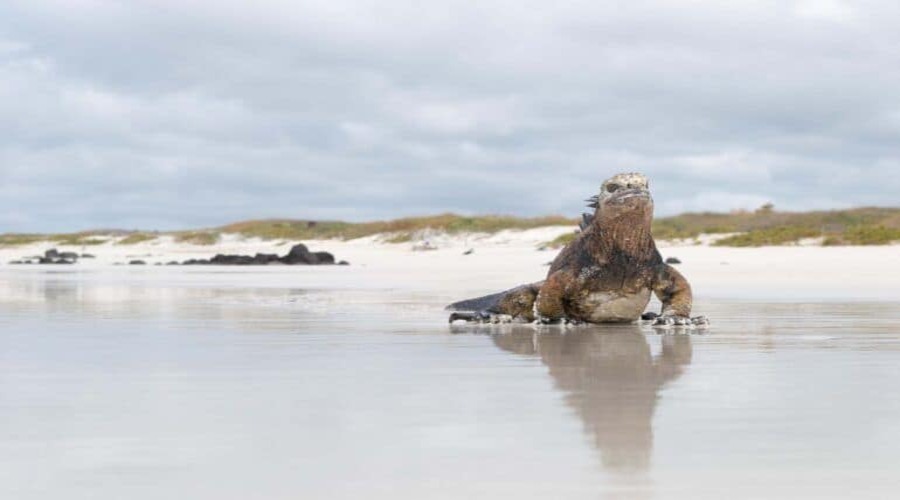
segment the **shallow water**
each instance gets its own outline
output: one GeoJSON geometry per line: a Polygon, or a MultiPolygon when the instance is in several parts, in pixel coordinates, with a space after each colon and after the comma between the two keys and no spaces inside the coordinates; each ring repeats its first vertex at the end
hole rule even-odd
{"type": "Polygon", "coordinates": [[[171,497],[231,499],[328,498],[888,498],[900,489],[900,313],[893,302],[747,302],[698,297],[697,310],[713,319],[713,327],[703,335],[660,335],[645,327],[447,326],[441,306],[459,296],[422,287],[369,282],[355,287],[353,278],[294,273],[151,270],[90,272],[0,271],[0,498],[105,498],[154,499],[171,497]]]}

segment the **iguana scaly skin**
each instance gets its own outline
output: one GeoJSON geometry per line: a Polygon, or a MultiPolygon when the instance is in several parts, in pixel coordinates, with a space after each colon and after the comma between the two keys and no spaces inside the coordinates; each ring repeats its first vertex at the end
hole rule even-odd
{"type": "Polygon", "coordinates": [[[582,230],[555,258],[544,281],[520,286],[500,293],[450,304],[446,309],[456,311],[450,315],[450,320],[505,322],[512,320],[554,322],[619,323],[638,321],[654,292],[662,304],[662,311],[655,321],[656,325],[704,325],[708,321],[703,317],[691,318],[692,296],[690,285],[678,271],[663,262],[651,234],[653,203],[647,178],[640,173],[622,173],[603,182],[599,194],[588,200],[595,213],[583,215],[582,230]]]}

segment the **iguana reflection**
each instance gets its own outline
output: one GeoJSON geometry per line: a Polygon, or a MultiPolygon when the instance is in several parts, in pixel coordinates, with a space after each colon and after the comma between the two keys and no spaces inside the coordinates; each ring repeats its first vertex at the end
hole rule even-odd
{"type": "Polygon", "coordinates": [[[512,327],[492,336],[494,343],[503,350],[524,355],[538,355],[548,368],[557,388],[566,394],[565,400],[577,413],[598,450],[605,467],[618,470],[642,470],[648,468],[653,446],[652,420],[661,387],[681,375],[684,366],[691,362],[692,350],[690,336],[682,335],[661,337],[662,351],[654,357],[644,333],[636,326],[581,328],[539,333],[532,327],[512,327]]]}

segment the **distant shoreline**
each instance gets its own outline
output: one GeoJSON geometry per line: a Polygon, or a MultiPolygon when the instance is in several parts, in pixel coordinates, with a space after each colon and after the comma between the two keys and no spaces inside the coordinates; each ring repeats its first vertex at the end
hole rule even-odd
{"type": "MultiPolygon", "coordinates": [[[[464,216],[453,214],[436,215],[359,223],[294,219],[270,219],[239,222],[213,228],[180,231],[96,230],[57,234],[21,233],[0,234],[0,248],[12,248],[39,244],[66,247],[89,247],[107,245],[128,246],[163,241],[200,246],[214,247],[223,241],[238,239],[256,239],[269,242],[320,240],[337,240],[344,241],[369,238],[381,243],[398,244],[421,242],[441,235],[478,237],[497,234],[504,231],[525,231],[544,228],[569,228],[549,232],[558,234],[538,244],[559,248],[574,236],[579,219],[554,216],[528,218],[496,215],[464,216]]],[[[834,246],[855,245],[886,245],[900,242],[900,208],[886,207],[865,207],[841,210],[798,212],[780,212],[767,205],[757,210],[726,213],[688,213],[676,216],[658,218],[654,221],[653,232],[658,241],[666,241],[681,245],[707,245],[744,247],[808,245],[834,246]]]]}
{"type": "MultiPolygon", "coordinates": [[[[53,273],[61,279],[70,279],[84,272],[105,276],[114,272],[126,279],[161,280],[175,273],[183,279],[201,275],[230,282],[226,277],[236,273],[263,273],[303,287],[331,286],[336,279],[359,286],[405,287],[416,290],[426,282],[446,290],[448,299],[492,292],[546,277],[547,265],[559,252],[543,243],[574,231],[570,225],[519,230],[505,230],[494,233],[431,233],[426,247],[418,241],[391,243],[380,235],[344,240],[301,240],[313,252],[329,252],[338,261],[347,260],[350,266],[190,266],[166,264],[223,255],[287,254],[297,240],[268,240],[225,233],[213,246],[177,241],[169,234],[138,243],[123,245],[111,241],[90,246],[74,246],[42,241],[11,247],[0,247],[0,279],[19,273],[53,273]],[[42,264],[12,265],[10,261],[43,254],[52,247],[62,252],[90,253],[93,257],[80,259],[73,265],[42,264]],[[132,261],[142,261],[144,265],[130,265],[132,261]]],[[[799,245],[744,248],[713,246],[701,238],[699,245],[694,241],[657,241],[662,257],[676,257],[682,262],[677,268],[688,277],[701,303],[704,296],[756,298],[762,300],[789,299],[799,297],[844,300],[885,300],[900,293],[895,265],[899,246],[831,246],[799,245]]]]}

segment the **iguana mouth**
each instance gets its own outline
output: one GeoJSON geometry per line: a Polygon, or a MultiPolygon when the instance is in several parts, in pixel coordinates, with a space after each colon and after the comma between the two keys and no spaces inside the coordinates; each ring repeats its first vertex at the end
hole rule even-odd
{"type": "Polygon", "coordinates": [[[615,204],[622,204],[629,200],[637,198],[648,200],[650,199],[650,195],[649,191],[635,188],[636,189],[621,190],[612,195],[609,201],[615,204]]]}

